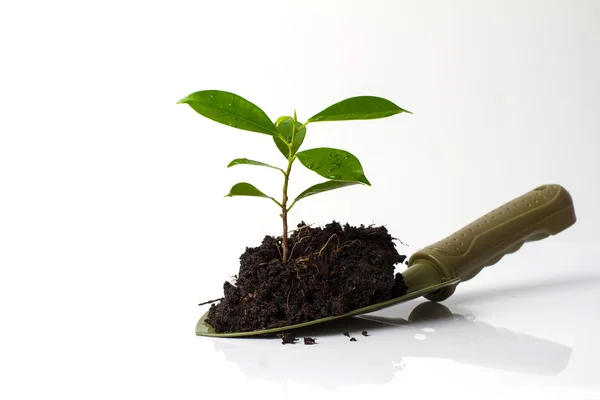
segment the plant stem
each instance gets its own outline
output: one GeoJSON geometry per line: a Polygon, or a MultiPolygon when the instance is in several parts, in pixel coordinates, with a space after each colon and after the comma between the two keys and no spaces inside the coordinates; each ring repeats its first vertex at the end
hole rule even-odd
{"type": "Polygon", "coordinates": [[[282,212],[281,216],[283,225],[282,240],[282,245],[283,251],[282,262],[285,264],[288,260],[289,255],[288,234],[288,221],[287,217],[289,209],[287,208],[288,196],[288,184],[292,165],[296,158],[293,151],[296,133],[296,113],[294,110],[294,117],[292,121],[292,136],[289,148],[288,165],[284,175],[283,196],[281,204],[282,212]]]}
{"type": "Polygon", "coordinates": [[[282,239],[282,243],[283,253],[282,260],[284,264],[287,262],[289,253],[288,238],[288,222],[287,215],[288,211],[287,206],[288,196],[287,194],[289,178],[293,161],[293,159],[288,161],[288,165],[285,176],[284,180],[283,191],[283,197],[281,205],[282,207],[282,214],[281,214],[283,225],[282,239]]]}
{"type": "Polygon", "coordinates": [[[296,203],[297,201],[297,199],[295,199],[292,203],[287,209],[288,213],[291,210],[296,203]]]}

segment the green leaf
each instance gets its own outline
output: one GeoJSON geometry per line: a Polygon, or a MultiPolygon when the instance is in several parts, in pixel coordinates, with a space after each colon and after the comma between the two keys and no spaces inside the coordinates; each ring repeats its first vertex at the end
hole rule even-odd
{"type": "Polygon", "coordinates": [[[241,182],[236,184],[231,188],[229,193],[224,197],[243,196],[261,197],[270,199],[274,202],[281,208],[283,206],[279,202],[272,197],[269,196],[264,193],[251,184],[245,182],[241,182]]]}
{"type": "MultiPolygon", "coordinates": [[[[277,128],[283,137],[290,143],[292,139],[293,120],[289,117],[285,120],[280,122],[277,128]]],[[[302,127],[296,134],[294,146],[292,150],[292,156],[296,153],[302,144],[304,140],[306,133],[306,127],[302,127]]],[[[283,142],[279,137],[272,137],[276,145],[287,160],[289,156],[289,149],[288,145],[283,142]]],[[[296,128],[300,127],[303,124],[298,121],[296,123],[296,128]]]]}
{"type": "Polygon", "coordinates": [[[234,185],[230,190],[229,194],[226,195],[226,197],[241,196],[250,196],[257,197],[272,198],[261,191],[251,184],[245,182],[241,182],[234,185]]]}
{"type": "Polygon", "coordinates": [[[280,123],[285,121],[289,119],[292,119],[292,117],[288,116],[281,116],[276,120],[275,125],[277,128],[280,124],[280,123]]]}
{"type": "Polygon", "coordinates": [[[304,166],[318,174],[326,178],[338,181],[351,182],[359,182],[370,186],[370,183],[365,176],[361,165],[357,157],[346,151],[338,149],[325,148],[316,148],[303,151],[297,153],[297,157],[304,166]]]}
{"type": "Polygon", "coordinates": [[[329,107],[310,118],[309,122],[333,121],[354,120],[376,119],[387,117],[404,112],[410,112],[399,107],[387,99],[371,96],[360,96],[358,97],[348,98],[329,107]]]}
{"type": "Polygon", "coordinates": [[[245,158],[238,158],[233,160],[228,164],[227,168],[237,165],[250,165],[261,166],[279,170],[283,172],[283,170],[282,169],[265,163],[258,161],[252,160],[245,158]]]}
{"type": "Polygon", "coordinates": [[[270,135],[274,136],[279,135],[277,129],[265,112],[255,105],[247,100],[235,94],[223,91],[213,90],[206,90],[193,93],[179,101],[178,104],[187,104],[198,113],[217,122],[236,128],[270,135]]]}
{"type": "Polygon", "coordinates": [[[329,181],[314,185],[310,187],[297,196],[294,202],[296,202],[302,199],[313,195],[332,190],[349,186],[359,184],[359,182],[354,182],[332,181],[329,181]]]}

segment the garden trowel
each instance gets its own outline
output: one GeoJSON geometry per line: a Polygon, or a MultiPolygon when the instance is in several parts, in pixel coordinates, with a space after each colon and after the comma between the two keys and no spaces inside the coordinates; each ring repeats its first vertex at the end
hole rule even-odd
{"type": "Polygon", "coordinates": [[[575,223],[576,219],[571,196],[561,185],[549,184],[539,187],[499,207],[444,239],[412,254],[408,262],[408,267],[402,274],[408,289],[405,295],[338,315],[297,324],[262,330],[244,332],[218,333],[205,321],[207,313],[202,316],[196,326],[196,334],[202,336],[229,337],[239,337],[260,335],[285,331],[337,319],[368,313],[423,296],[429,300],[437,302],[445,300],[453,294],[458,284],[474,277],[485,267],[495,264],[505,255],[517,251],[525,242],[536,241],[561,232],[575,223]]]}

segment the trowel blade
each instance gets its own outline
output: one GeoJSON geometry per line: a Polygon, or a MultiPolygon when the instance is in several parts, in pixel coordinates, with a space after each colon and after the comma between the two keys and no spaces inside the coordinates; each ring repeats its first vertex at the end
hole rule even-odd
{"type": "Polygon", "coordinates": [[[412,290],[409,288],[407,294],[396,298],[351,311],[344,314],[314,320],[298,324],[283,326],[269,329],[241,332],[218,333],[205,321],[208,314],[208,311],[200,318],[196,325],[196,335],[203,336],[230,338],[235,337],[248,337],[276,333],[317,324],[338,319],[369,313],[420,297],[444,288],[458,284],[461,279],[457,278],[445,282],[423,288],[416,288],[412,290]]]}

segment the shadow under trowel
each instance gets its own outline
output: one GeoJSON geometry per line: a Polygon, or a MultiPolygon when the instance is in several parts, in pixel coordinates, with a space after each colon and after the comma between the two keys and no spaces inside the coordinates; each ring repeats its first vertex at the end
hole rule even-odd
{"type": "Polygon", "coordinates": [[[402,370],[408,358],[446,359],[454,362],[493,369],[540,375],[556,375],[566,367],[570,358],[571,348],[540,338],[499,328],[483,322],[475,321],[475,316],[452,313],[445,305],[425,301],[414,308],[406,318],[393,318],[371,315],[333,321],[294,331],[298,337],[307,336],[317,337],[317,346],[304,346],[301,339],[298,344],[281,346],[279,339],[214,339],[216,349],[223,352],[227,360],[236,363],[247,377],[283,381],[290,380],[325,387],[351,386],[361,384],[387,383],[393,379],[395,373],[402,370]],[[349,332],[358,339],[358,343],[350,343],[342,332],[349,332]],[[368,337],[360,336],[363,330],[368,331],[368,337]]]}

